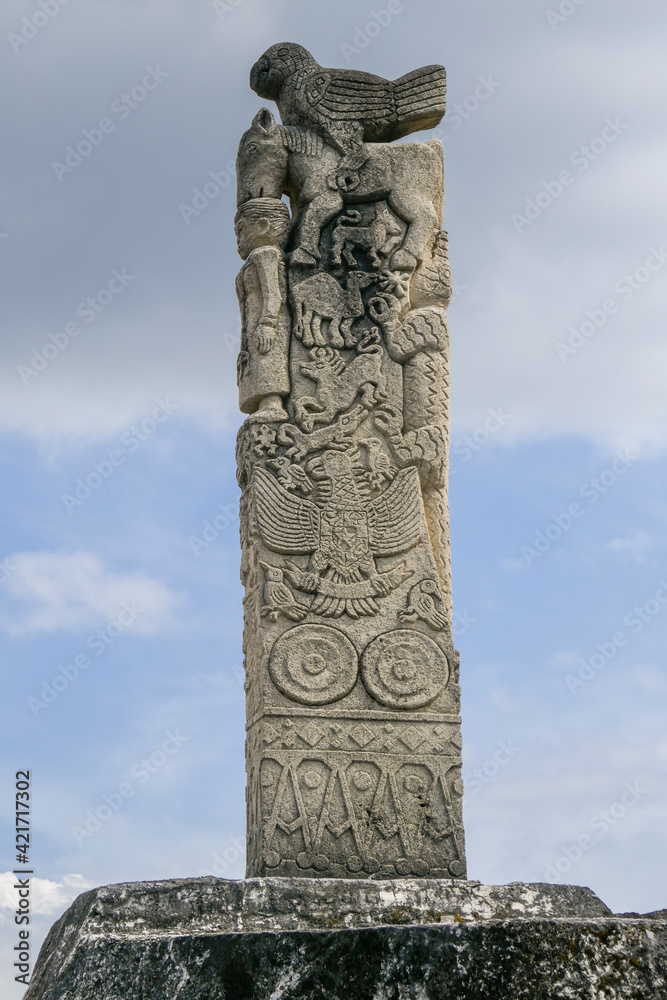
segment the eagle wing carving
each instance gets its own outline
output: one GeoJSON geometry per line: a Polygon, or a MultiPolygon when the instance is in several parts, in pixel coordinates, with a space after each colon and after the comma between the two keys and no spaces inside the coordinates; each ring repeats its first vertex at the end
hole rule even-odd
{"type": "Polygon", "coordinates": [[[283,487],[272,475],[262,468],[256,468],[253,477],[253,485],[257,522],[261,536],[267,547],[273,551],[285,554],[310,554],[318,548],[320,535],[320,513],[316,505],[307,499],[294,496],[283,487]]]}
{"type": "Polygon", "coordinates": [[[362,121],[366,119],[385,120],[388,124],[394,115],[394,110],[390,82],[361,71],[348,70],[329,72],[327,84],[323,89],[318,102],[328,118],[346,121],[362,121]]]}
{"type": "Polygon", "coordinates": [[[400,471],[387,489],[372,502],[369,519],[370,532],[370,548],[375,556],[390,556],[407,551],[419,543],[425,536],[426,532],[418,470],[411,467],[400,471]]]}

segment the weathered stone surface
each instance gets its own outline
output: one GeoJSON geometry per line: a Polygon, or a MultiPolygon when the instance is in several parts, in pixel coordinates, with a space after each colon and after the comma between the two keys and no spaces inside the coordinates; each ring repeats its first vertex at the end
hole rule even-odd
{"type": "Polygon", "coordinates": [[[206,878],[109,886],[82,894],[51,930],[42,950],[25,1000],[337,1000],[603,1000],[659,1000],[667,994],[667,913],[615,917],[590,890],[572,886],[528,885],[488,886],[461,880],[414,880],[250,879],[242,883],[206,878]]]}
{"type": "Polygon", "coordinates": [[[429,65],[393,82],[355,71],[322,69],[303,47],[283,42],[268,49],[251,70],[251,87],[277,104],[282,124],[265,108],[258,112],[239,146],[236,233],[244,264],[236,281],[243,326],[238,371],[240,409],[248,415],[238,437],[238,473],[241,490],[242,579],[246,589],[244,643],[248,722],[247,753],[248,875],[331,877],[465,877],[457,652],[453,646],[447,486],[449,381],[447,316],[451,287],[446,233],[441,230],[444,195],[443,146],[437,141],[391,145],[391,140],[438,123],[445,110],[445,71],[429,65]]]}

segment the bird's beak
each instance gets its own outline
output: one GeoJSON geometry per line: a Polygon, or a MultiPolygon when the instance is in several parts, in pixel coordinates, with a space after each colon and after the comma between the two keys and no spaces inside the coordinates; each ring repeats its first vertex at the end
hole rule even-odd
{"type": "Polygon", "coordinates": [[[267,56],[262,56],[252,67],[250,73],[250,86],[252,90],[260,96],[272,96],[264,93],[261,84],[261,80],[262,74],[266,74],[270,68],[270,61],[267,56]]]}

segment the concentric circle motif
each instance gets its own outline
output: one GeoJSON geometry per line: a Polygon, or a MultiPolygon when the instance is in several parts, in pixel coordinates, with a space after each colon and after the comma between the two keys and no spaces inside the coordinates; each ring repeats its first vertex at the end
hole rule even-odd
{"type": "Polygon", "coordinates": [[[357,653],[353,645],[341,631],[324,625],[307,624],[294,627],[280,637],[275,644],[271,653],[269,664],[270,675],[277,688],[290,699],[306,705],[321,705],[338,700],[350,692],[356,681],[358,669],[357,653]]]}
{"type": "Polygon", "coordinates": [[[448,682],[449,666],[446,656],[434,641],[421,633],[406,629],[397,629],[376,638],[366,648],[361,656],[363,682],[371,696],[380,703],[388,707],[409,709],[421,707],[432,701],[448,682]]]}

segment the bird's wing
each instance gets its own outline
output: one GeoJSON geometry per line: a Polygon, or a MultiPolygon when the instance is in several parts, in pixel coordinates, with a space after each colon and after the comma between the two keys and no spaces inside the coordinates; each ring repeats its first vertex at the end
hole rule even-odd
{"type": "Polygon", "coordinates": [[[394,117],[391,83],[371,74],[352,70],[340,70],[331,73],[326,88],[318,92],[317,103],[320,110],[330,121],[353,122],[360,122],[367,119],[391,122],[394,117]]]}
{"type": "Polygon", "coordinates": [[[393,92],[398,123],[396,138],[419,129],[431,128],[438,124],[444,115],[446,108],[446,72],[442,65],[429,65],[413,71],[393,81],[393,92]]]}
{"type": "Polygon", "coordinates": [[[414,468],[408,468],[399,472],[391,484],[370,506],[369,526],[371,530],[370,547],[375,556],[389,556],[409,550],[421,541],[426,532],[418,471],[414,468]]]}
{"type": "Polygon", "coordinates": [[[288,554],[309,554],[317,549],[319,542],[319,528],[320,520],[319,509],[311,501],[297,497],[287,491],[272,475],[262,468],[256,468],[253,477],[253,485],[257,523],[262,538],[267,547],[273,551],[288,554]]]}
{"type": "Polygon", "coordinates": [[[271,596],[276,602],[291,603],[295,601],[294,595],[284,583],[275,584],[275,590],[271,590],[271,596]]]}
{"type": "Polygon", "coordinates": [[[289,473],[295,484],[304,490],[304,492],[312,492],[314,488],[314,484],[313,483],[305,471],[299,465],[290,465],[289,469],[289,473]]]}
{"type": "Polygon", "coordinates": [[[423,618],[434,624],[440,629],[444,628],[447,623],[447,619],[437,606],[435,600],[431,597],[422,595],[417,600],[416,605],[423,618]]]}

